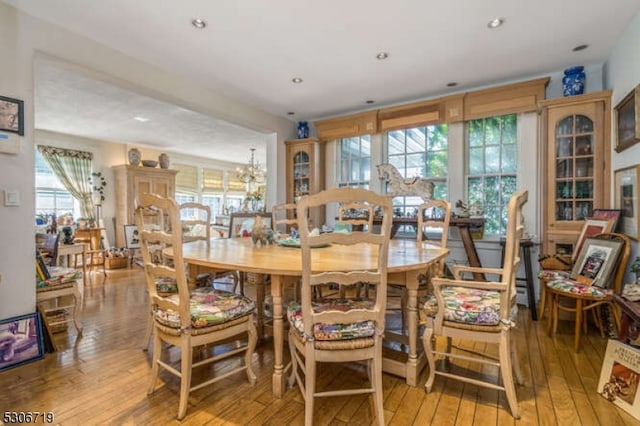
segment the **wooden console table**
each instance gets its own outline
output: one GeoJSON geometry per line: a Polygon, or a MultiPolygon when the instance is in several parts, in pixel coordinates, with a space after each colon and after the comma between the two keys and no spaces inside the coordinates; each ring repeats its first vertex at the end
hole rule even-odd
{"type": "MultiPolygon", "coordinates": [[[[470,266],[477,267],[482,267],[471,233],[471,228],[478,228],[484,225],[487,219],[483,218],[467,218],[451,217],[450,222],[450,226],[457,227],[459,230],[464,249],[470,266]]],[[[394,217],[392,223],[391,234],[391,238],[395,238],[394,237],[401,226],[406,225],[412,226],[414,230],[417,225],[417,218],[413,217],[394,217]]],[[[474,280],[482,281],[486,281],[486,276],[482,273],[473,273],[474,280]]],[[[373,225],[380,225],[382,222],[382,218],[374,218],[373,225]]]]}

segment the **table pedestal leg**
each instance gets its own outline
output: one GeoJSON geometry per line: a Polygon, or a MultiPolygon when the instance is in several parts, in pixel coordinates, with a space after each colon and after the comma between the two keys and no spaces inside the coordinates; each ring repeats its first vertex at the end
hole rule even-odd
{"type": "Polygon", "coordinates": [[[418,378],[418,361],[417,352],[418,330],[418,318],[417,303],[418,293],[417,288],[418,284],[417,279],[417,274],[414,272],[406,272],[406,282],[408,297],[407,303],[408,323],[409,351],[406,370],[406,383],[411,386],[417,386],[418,378]]]}
{"type": "Polygon", "coordinates": [[[271,275],[271,291],[273,302],[274,354],[274,370],[272,380],[272,390],[274,398],[281,398],[284,393],[285,382],[284,377],[283,353],[284,341],[283,330],[282,281],[282,277],[277,275],[271,275]]]}

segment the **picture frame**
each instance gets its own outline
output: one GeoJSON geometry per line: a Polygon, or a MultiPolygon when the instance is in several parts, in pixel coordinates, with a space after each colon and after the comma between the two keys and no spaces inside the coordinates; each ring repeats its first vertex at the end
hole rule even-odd
{"type": "Polygon", "coordinates": [[[586,238],[593,237],[599,234],[609,232],[613,229],[614,219],[603,219],[587,218],[582,228],[573,251],[572,258],[574,265],[582,249],[582,247],[586,238]]]}
{"type": "Polygon", "coordinates": [[[249,236],[255,222],[255,217],[258,216],[262,217],[263,225],[269,228],[272,228],[271,222],[272,216],[270,212],[259,212],[254,213],[232,213],[230,217],[228,234],[229,238],[233,238],[245,236],[249,236]],[[246,235],[247,231],[249,235],[246,235]]]}
{"type": "Polygon", "coordinates": [[[610,339],[607,344],[606,352],[604,357],[597,388],[597,392],[606,399],[624,410],[640,421],[640,392],[638,392],[638,386],[640,382],[640,350],[639,350],[614,339],[610,339]]]}
{"type": "Polygon", "coordinates": [[[24,102],[21,100],[3,96],[0,96],[0,132],[6,132],[15,133],[21,136],[24,136],[24,102]]]}
{"type": "Polygon", "coordinates": [[[639,238],[640,220],[639,210],[640,208],[638,193],[638,189],[640,186],[640,165],[636,165],[616,170],[614,173],[614,180],[615,184],[614,189],[615,200],[614,205],[616,209],[621,209],[621,232],[636,239],[639,238]]]}
{"type": "Polygon", "coordinates": [[[24,102],[19,99],[9,98],[5,96],[0,96],[0,132],[5,132],[16,133],[21,136],[24,136],[24,102]]]}
{"type": "Polygon", "coordinates": [[[606,288],[614,271],[614,268],[623,244],[622,241],[605,240],[594,238],[587,238],[584,243],[584,246],[571,272],[571,279],[587,285],[593,285],[599,287],[606,288]]]}
{"type": "Polygon", "coordinates": [[[43,335],[40,318],[38,312],[34,312],[28,314],[0,320],[0,371],[11,368],[40,359],[44,357],[44,352],[43,335]]]}
{"type": "Polygon", "coordinates": [[[616,125],[616,152],[620,152],[639,142],[640,142],[640,83],[620,101],[614,108],[614,122],[616,125]]]}
{"type": "Polygon", "coordinates": [[[128,249],[136,249],[140,248],[140,242],[138,229],[137,225],[124,225],[125,243],[125,247],[128,249]]]}
{"type": "Polygon", "coordinates": [[[622,209],[594,209],[591,217],[594,219],[613,219],[613,223],[611,231],[613,232],[617,232],[621,230],[621,223],[622,209]]]}

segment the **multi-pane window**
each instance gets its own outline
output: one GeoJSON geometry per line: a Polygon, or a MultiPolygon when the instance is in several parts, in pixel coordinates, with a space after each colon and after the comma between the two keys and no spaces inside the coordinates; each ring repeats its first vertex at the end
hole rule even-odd
{"type": "Polygon", "coordinates": [[[368,189],[371,176],[371,135],[363,135],[349,138],[340,139],[338,187],[358,187],[368,189]]]}
{"type": "MultiPolygon", "coordinates": [[[[177,204],[180,205],[184,203],[191,202],[196,202],[196,195],[187,193],[183,193],[175,192],[175,199],[177,204]]],[[[195,217],[195,209],[180,209],[180,215],[181,219],[189,219],[195,217]]]]}
{"type": "MultiPolygon", "coordinates": [[[[434,125],[389,131],[387,135],[387,161],[394,166],[404,178],[418,177],[433,181],[435,185],[434,198],[439,199],[447,199],[448,153],[448,124],[443,124],[434,125]]],[[[394,201],[396,214],[405,216],[414,214],[423,200],[418,197],[395,197],[394,201]]]]}
{"type": "Polygon", "coordinates": [[[486,217],[485,234],[490,235],[500,235],[504,233],[506,228],[507,208],[508,202],[512,194],[516,193],[517,173],[517,114],[505,115],[467,121],[467,191],[469,205],[482,205],[486,217]]]}
{"type": "Polygon", "coordinates": [[[74,213],[76,209],[75,199],[71,195],[58,180],[50,166],[44,159],[38,150],[35,150],[35,189],[36,197],[35,201],[36,215],[41,216],[49,216],[53,214],[57,217],[67,214],[76,217],[74,213]]]}

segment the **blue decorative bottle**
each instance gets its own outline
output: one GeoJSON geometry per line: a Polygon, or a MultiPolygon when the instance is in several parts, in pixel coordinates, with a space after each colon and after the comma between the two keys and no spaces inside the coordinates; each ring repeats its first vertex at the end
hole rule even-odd
{"type": "Polygon", "coordinates": [[[563,96],[570,96],[579,95],[584,93],[585,78],[586,78],[583,66],[576,66],[566,69],[564,72],[564,76],[562,80],[563,86],[563,96]]]}
{"type": "Polygon", "coordinates": [[[308,138],[309,136],[309,129],[308,122],[306,121],[300,121],[299,123],[298,121],[297,132],[298,138],[301,139],[308,138]]]}

